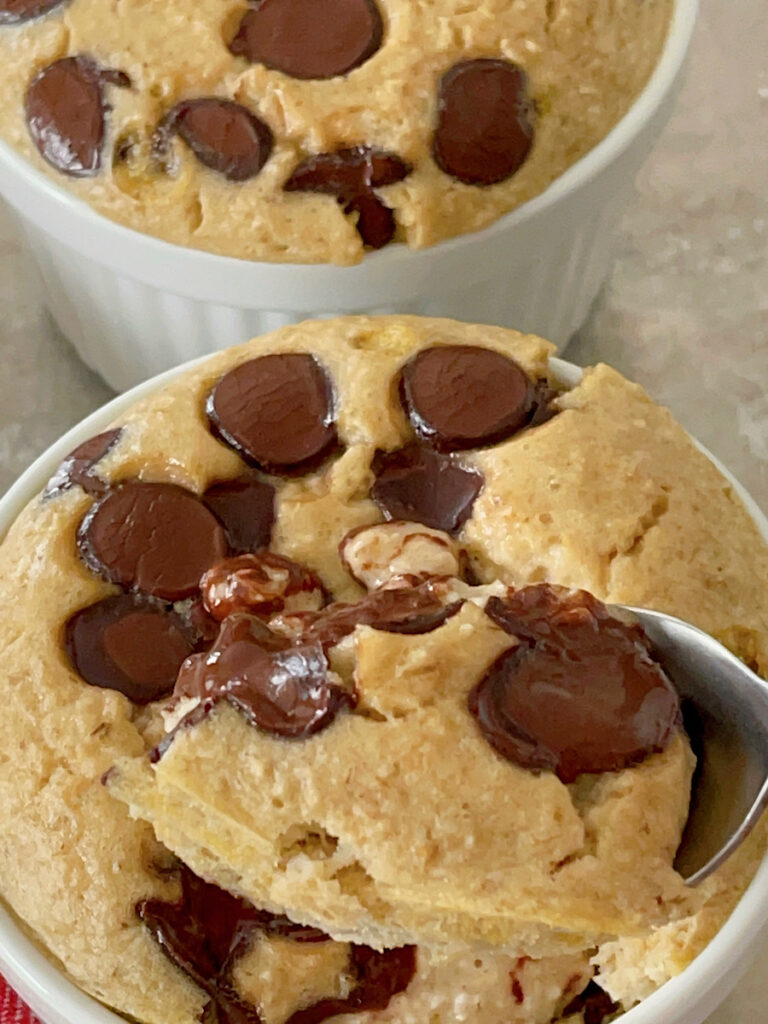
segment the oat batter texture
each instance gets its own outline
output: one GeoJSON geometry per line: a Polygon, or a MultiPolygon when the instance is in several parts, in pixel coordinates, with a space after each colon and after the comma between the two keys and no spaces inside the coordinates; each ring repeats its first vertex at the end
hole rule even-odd
{"type": "Polygon", "coordinates": [[[117,222],[175,243],[250,260],[350,264],[395,240],[417,249],[485,226],[537,194],[598,143],[628,110],[655,66],[667,32],[672,0],[429,0],[200,0],[192,6],[175,0],[0,0],[0,136],[71,192],[117,222]]]}
{"type": "Polygon", "coordinates": [[[4,671],[0,677],[0,892],[25,929],[78,985],[115,1010],[146,1024],[315,1024],[337,1018],[351,1024],[538,1024],[609,1021],[684,968],[714,935],[745,888],[766,848],[763,826],[715,876],[690,891],[672,867],[688,807],[694,761],[673,687],[655,661],[640,627],[616,618],[605,602],[645,605],[686,618],[713,634],[764,675],[768,670],[768,549],[731,487],[665,410],[607,366],[590,367],[572,388],[552,373],[548,342],[502,329],[408,316],[305,322],[216,355],[135,405],[103,433],[78,446],[19,517],[0,547],[4,671]]]}

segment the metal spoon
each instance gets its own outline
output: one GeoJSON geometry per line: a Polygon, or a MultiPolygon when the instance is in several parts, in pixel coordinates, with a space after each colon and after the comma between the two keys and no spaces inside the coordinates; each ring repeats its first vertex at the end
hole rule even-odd
{"type": "Polygon", "coordinates": [[[655,611],[627,606],[615,606],[619,612],[627,612],[640,623],[651,641],[654,653],[682,697],[685,725],[698,761],[694,778],[689,816],[674,866],[690,885],[697,885],[717,869],[747,837],[768,804],[768,684],[712,637],[685,621],[655,611]]]}

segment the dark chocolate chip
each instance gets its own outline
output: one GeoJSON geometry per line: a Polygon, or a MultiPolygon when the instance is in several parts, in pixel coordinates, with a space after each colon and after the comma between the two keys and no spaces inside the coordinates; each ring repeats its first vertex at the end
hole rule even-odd
{"type": "Polygon", "coordinates": [[[601,1024],[608,1017],[618,1012],[621,1007],[610,998],[607,992],[600,988],[594,981],[590,981],[586,989],[569,1003],[562,1012],[563,1017],[579,1014],[583,1016],[584,1024],[601,1024]]]}
{"type": "Polygon", "coordinates": [[[444,345],[421,350],[402,369],[399,388],[401,401],[414,429],[421,439],[440,451],[455,451],[494,443],[505,439],[525,426],[534,408],[534,387],[523,369],[511,359],[491,349],[466,345],[444,345]]]}
{"type": "Polygon", "coordinates": [[[261,617],[268,617],[284,610],[292,597],[297,610],[317,610],[327,602],[327,595],[322,582],[309,568],[267,550],[234,557],[217,564],[205,573],[201,581],[201,589],[205,607],[216,620],[222,621],[230,615],[241,612],[261,617]]]}
{"type": "Polygon", "coordinates": [[[679,697],[660,666],[651,658],[648,641],[640,627],[612,618],[605,606],[584,591],[573,592],[543,584],[517,590],[504,599],[490,598],[485,610],[492,620],[522,643],[501,655],[469,696],[469,708],[487,741],[504,757],[529,769],[554,771],[563,782],[570,783],[580,774],[621,770],[666,747],[680,723],[679,697]]]}
{"type": "Polygon", "coordinates": [[[0,25],[7,24],[15,24],[41,17],[68,0],[0,0],[0,25]]]}
{"type": "Polygon", "coordinates": [[[64,459],[50,479],[43,493],[43,499],[50,499],[77,485],[91,495],[101,495],[108,489],[108,485],[94,473],[94,467],[118,442],[122,434],[122,428],[117,428],[98,435],[81,444],[64,459]]]}
{"type": "Polygon", "coordinates": [[[380,48],[383,32],[381,17],[374,0],[260,0],[244,16],[230,47],[232,53],[299,79],[327,79],[346,74],[369,59],[380,48]]]}
{"type": "Polygon", "coordinates": [[[208,655],[196,655],[186,661],[179,674],[175,692],[177,696],[196,696],[212,704],[225,700],[238,709],[252,724],[268,733],[294,739],[307,737],[329,726],[343,706],[351,704],[353,697],[329,679],[329,665],[320,643],[306,643],[290,646],[288,641],[274,634],[257,619],[247,615],[231,615],[224,623],[212,650],[208,655]]]}
{"type": "Polygon", "coordinates": [[[226,530],[231,550],[237,554],[256,551],[269,545],[275,517],[274,504],[275,489],[272,485],[255,477],[245,477],[215,484],[209,487],[203,495],[203,502],[215,514],[226,530]]]}
{"type": "Polygon", "coordinates": [[[439,581],[417,579],[416,585],[393,588],[383,588],[370,593],[354,604],[338,602],[330,605],[308,621],[302,635],[302,642],[318,643],[325,648],[334,646],[361,624],[383,631],[412,635],[427,633],[437,628],[460,609],[462,601],[446,602],[439,581]]]}
{"type": "Polygon", "coordinates": [[[319,1024],[329,1018],[344,1014],[383,1010],[388,1006],[393,996],[407,989],[416,972],[417,950],[415,946],[407,946],[378,952],[365,946],[352,945],[350,951],[350,972],[357,981],[347,997],[324,999],[291,1015],[285,1024],[319,1024]]]}
{"type": "Polygon", "coordinates": [[[375,194],[375,189],[401,181],[411,173],[411,166],[394,154],[362,146],[309,157],[296,168],[284,186],[285,191],[307,191],[333,195],[344,208],[345,212],[357,214],[356,227],[365,245],[374,248],[381,248],[394,238],[395,222],[393,213],[375,194]]]}
{"type": "Polygon", "coordinates": [[[109,581],[171,601],[180,600],[195,594],[203,573],[227,554],[227,543],[223,528],[215,517],[192,492],[173,484],[133,482],[120,485],[95,504],[82,521],[78,534],[79,550],[86,564],[109,581]]]}
{"type": "Polygon", "coordinates": [[[222,377],[209,394],[206,407],[212,432],[239,452],[249,461],[279,475],[292,475],[314,469],[336,450],[338,442],[334,419],[334,402],[331,384],[323,368],[313,356],[301,353],[282,353],[260,357],[240,365],[222,377]]]}
{"type": "Polygon", "coordinates": [[[273,135],[269,127],[247,108],[233,101],[211,97],[205,97],[180,102],[166,114],[156,131],[153,146],[156,156],[163,158],[172,135],[178,134],[201,163],[232,181],[243,181],[258,175],[272,153],[273,135]]]}
{"type": "Polygon", "coordinates": [[[371,490],[371,497],[381,510],[387,520],[405,520],[417,522],[453,534],[458,532],[470,516],[474,502],[483,488],[484,480],[481,472],[463,466],[451,458],[419,444],[412,444],[392,452],[377,451],[372,462],[372,469],[376,478],[371,490]]]}
{"type": "Polygon", "coordinates": [[[193,650],[194,638],[181,617],[141,597],[121,594],[111,596],[78,612],[70,618],[65,627],[65,644],[72,664],[83,679],[90,685],[119,691],[135,703],[144,704],[161,698],[171,693],[180,667],[193,650]]]}
{"type": "Polygon", "coordinates": [[[438,96],[438,119],[433,141],[433,156],[441,170],[462,182],[471,185],[491,185],[505,180],[515,174],[528,157],[534,138],[533,116],[534,108],[527,91],[527,77],[520,67],[504,59],[482,58],[461,62],[450,69],[441,80],[438,96]]]}
{"type": "Polygon", "coordinates": [[[31,137],[42,157],[57,170],[72,177],[95,176],[101,170],[106,114],[109,108],[104,96],[104,85],[108,83],[122,87],[130,87],[130,79],[123,72],[102,68],[87,56],[74,56],[59,60],[45,68],[32,80],[26,95],[26,118],[31,137]]]}

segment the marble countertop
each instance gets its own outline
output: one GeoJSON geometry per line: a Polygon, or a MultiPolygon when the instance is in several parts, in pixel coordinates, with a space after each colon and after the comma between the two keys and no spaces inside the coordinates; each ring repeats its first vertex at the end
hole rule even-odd
{"type": "MultiPolygon", "coordinates": [[[[730,468],[768,513],[768,128],[768,11],[765,0],[702,0],[702,11],[685,82],[672,121],[640,176],[638,193],[620,225],[615,265],[588,321],[567,349],[566,357],[583,364],[605,360],[639,382],[730,468]]],[[[0,345],[5,371],[0,377],[0,493],[31,461],[70,426],[111,397],[111,391],[83,365],[46,316],[36,284],[6,212],[0,208],[0,345]]],[[[768,1024],[768,944],[743,982],[711,1020],[711,1024],[768,1024]]]]}

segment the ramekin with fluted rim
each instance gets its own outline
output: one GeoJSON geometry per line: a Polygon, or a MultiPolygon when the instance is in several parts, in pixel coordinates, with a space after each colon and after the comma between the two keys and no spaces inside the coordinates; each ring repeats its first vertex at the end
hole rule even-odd
{"type": "MultiPolygon", "coordinates": [[[[768,852],[749,886],[725,924],[698,957],[678,976],[619,1018],[622,1024],[700,1024],[722,1002],[746,972],[756,952],[756,942],[768,924],[768,852]]],[[[77,988],[33,943],[13,914],[0,902],[0,970],[45,1024],[125,1024],[125,1020],[77,988]]],[[[81,443],[104,430],[128,408],[196,364],[196,359],[143,383],[94,412],[40,456],[0,500],[0,540],[23,508],[43,487],[65,456],[81,443]]],[[[768,544],[768,519],[741,485],[707,449],[698,445],[732,486],[768,544]]],[[[549,361],[554,375],[563,385],[575,386],[581,378],[581,368],[555,357],[549,361]]]]}
{"type": "Polygon", "coordinates": [[[668,37],[654,73],[626,115],[598,145],[561,175],[546,191],[487,228],[416,252],[399,243],[367,255],[361,264],[349,267],[250,262],[174,245],[123,227],[101,216],[0,142],[0,193],[13,207],[43,282],[43,298],[58,325],[87,364],[119,391],[179,363],[301,319],[353,313],[414,313],[508,326],[547,337],[562,348],[584,319],[609,267],[614,227],[632,191],[636,174],[666,123],[695,22],[698,0],[676,0],[668,37]]]}

